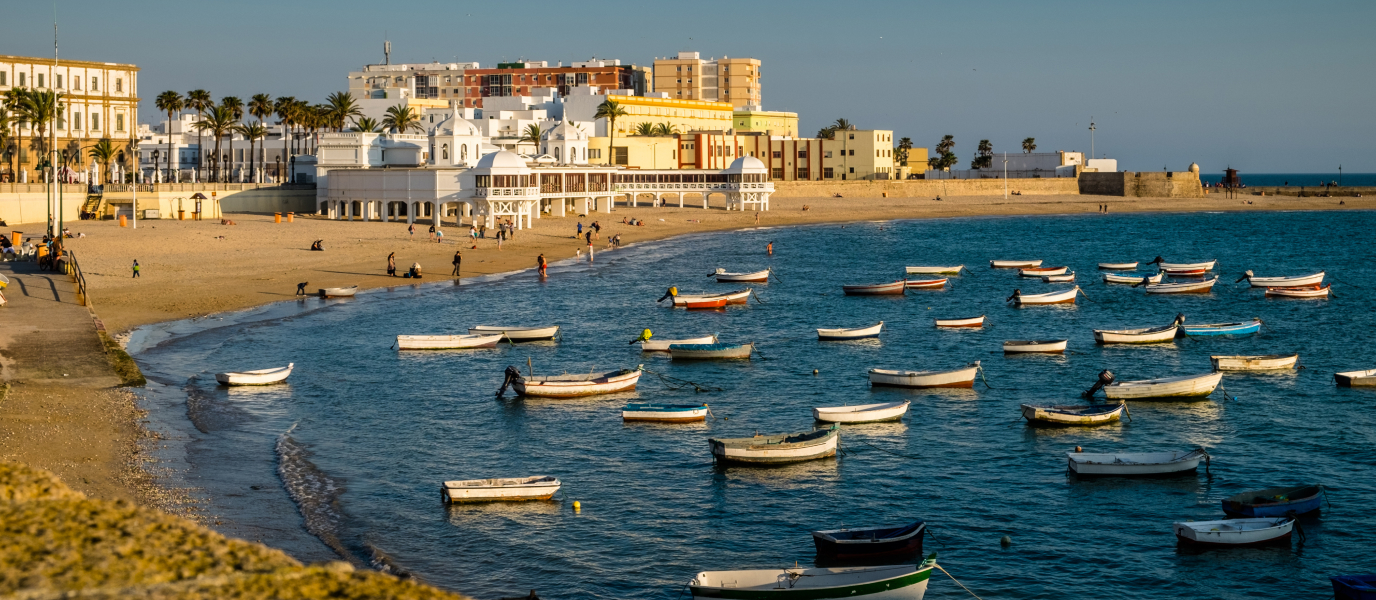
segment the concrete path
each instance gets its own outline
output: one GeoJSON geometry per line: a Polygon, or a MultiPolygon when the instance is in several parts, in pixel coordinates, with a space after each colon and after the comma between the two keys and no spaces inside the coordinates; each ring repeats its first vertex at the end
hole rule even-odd
{"type": "Polygon", "coordinates": [[[88,387],[112,387],[120,383],[107,358],[91,311],[78,303],[74,283],[63,273],[40,271],[35,262],[0,262],[0,272],[10,279],[10,285],[3,291],[10,304],[0,308],[0,380],[33,384],[57,383],[88,387]]]}

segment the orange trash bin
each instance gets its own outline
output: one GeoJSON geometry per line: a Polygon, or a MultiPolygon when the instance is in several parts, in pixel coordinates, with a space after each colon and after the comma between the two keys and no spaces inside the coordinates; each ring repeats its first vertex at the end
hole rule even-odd
{"type": "Polygon", "coordinates": [[[119,214],[119,223],[120,227],[127,227],[127,217],[123,214],[119,214]]]}
{"type": "Polygon", "coordinates": [[[17,247],[21,245],[22,237],[22,231],[12,231],[11,234],[12,239],[12,243],[17,247]]]}
{"type": "Polygon", "coordinates": [[[294,212],[288,212],[287,215],[287,222],[291,223],[294,222],[294,212]]]}
{"type": "Polygon", "coordinates": [[[277,223],[281,223],[282,221],[282,213],[278,212],[274,212],[274,222],[277,223]]]}

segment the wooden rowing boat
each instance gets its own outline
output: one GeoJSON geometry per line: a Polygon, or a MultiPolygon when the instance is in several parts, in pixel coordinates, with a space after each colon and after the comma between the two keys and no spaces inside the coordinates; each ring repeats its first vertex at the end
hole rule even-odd
{"type": "Polygon", "coordinates": [[[848,598],[898,600],[923,600],[935,561],[919,564],[880,566],[818,568],[789,567],[752,570],[704,571],[697,573],[688,586],[692,598],[736,599],[741,600],[804,600],[848,598]]]}
{"type": "Polygon", "coordinates": [[[899,554],[921,554],[923,549],[923,537],[926,527],[925,521],[919,520],[909,525],[828,530],[811,532],[817,555],[822,558],[844,559],[899,554]]]}
{"type": "Polygon", "coordinates": [[[941,387],[972,388],[974,381],[980,370],[980,361],[975,362],[955,370],[939,371],[913,371],[874,369],[870,369],[868,373],[870,381],[873,386],[882,386],[916,388],[937,388],[941,387]]]}
{"type": "Polygon", "coordinates": [[[1032,425],[1055,426],[1094,426],[1107,424],[1120,420],[1126,409],[1126,404],[1121,402],[1116,404],[1052,406],[1021,405],[1022,416],[1032,425]]]}
{"type": "Polygon", "coordinates": [[[1321,284],[1325,276],[1325,270],[1311,275],[1287,277],[1257,277],[1253,275],[1252,271],[1248,269],[1238,281],[1248,280],[1250,286],[1254,288],[1289,287],[1301,287],[1321,284]]]}
{"type": "Polygon", "coordinates": [[[1035,278],[1051,275],[1060,275],[1066,273],[1070,268],[1066,266],[1060,266],[1058,267],[1037,267],[1021,268],[1018,273],[1020,277],[1035,278]]]}
{"type": "Polygon", "coordinates": [[[1136,270],[1138,266],[1139,262],[1130,262],[1126,263],[1098,263],[1098,268],[1102,270],[1125,271],[1136,270]]]}
{"type": "Polygon", "coordinates": [[[1343,387],[1361,387],[1376,386],[1376,369],[1368,370],[1344,372],[1335,373],[1334,377],[1336,385],[1343,387]]]}
{"type": "Polygon", "coordinates": [[[1218,277],[1199,282],[1149,284],[1145,286],[1146,294],[1170,294],[1193,293],[1210,293],[1213,286],[1218,282],[1218,277]]]}
{"type": "Polygon", "coordinates": [[[1043,260],[990,260],[990,268],[1033,268],[1038,267],[1042,264],[1043,260]]]}
{"type": "Polygon", "coordinates": [[[548,500],[559,490],[562,484],[557,478],[546,476],[531,476],[516,478],[504,478],[446,481],[442,484],[442,498],[445,503],[461,503],[513,501],[548,500]]]}
{"type": "Polygon", "coordinates": [[[750,359],[754,346],[753,342],[744,344],[727,344],[723,343],[703,344],[673,344],[669,346],[669,352],[672,360],[750,359]]]}
{"type": "Polygon", "coordinates": [[[694,297],[680,299],[675,297],[673,306],[691,310],[712,309],[718,309],[723,308],[728,304],[728,300],[725,296],[717,297],[700,298],[694,297]]]}
{"type": "Polygon", "coordinates": [[[895,282],[882,284],[852,285],[842,285],[845,295],[899,295],[903,294],[906,288],[906,280],[900,280],[895,282]]]}
{"type": "Polygon", "coordinates": [[[615,393],[634,390],[643,371],[639,369],[623,369],[598,375],[586,374],[569,374],[550,376],[519,376],[512,385],[519,395],[535,397],[568,398],[615,393]]]}
{"type": "Polygon", "coordinates": [[[1019,290],[1015,290],[1014,295],[1009,299],[1017,306],[1029,305],[1074,304],[1081,289],[1077,286],[1071,289],[1055,292],[1028,295],[1022,294],[1019,290]]]}
{"type": "Polygon", "coordinates": [[[935,326],[939,328],[979,328],[983,326],[986,316],[982,315],[978,317],[955,319],[934,319],[935,326]]]}
{"type": "Polygon", "coordinates": [[[1287,542],[1292,534],[1295,521],[1292,517],[1279,517],[1275,518],[1252,518],[1173,523],[1173,528],[1178,540],[1183,543],[1214,547],[1244,547],[1287,542]]]}
{"type": "Polygon", "coordinates": [[[1289,514],[1302,515],[1320,510],[1324,499],[1324,488],[1319,484],[1293,487],[1283,487],[1241,492],[1222,500],[1222,510],[1231,517],[1254,518],[1281,517],[1289,514]]]}
{"type": "Polygon", "coordinates": [[[319,297],[324,298],[353,297],[359,291],[359,286],[358,285],[347,287],[323,288],[318,290],[319,297]]]}
{"type": "Polygon", "coordinates": [[[1075,282],[1075,272],[1072,271],[1068,273],[1059,275],[1050,275],[1042,276],[1041,279],[1044,283],[1052,283],[1075,282]]]}
{"type": "Polygon", "coordinates": [[[769,269],[748,273],[728,273],[723,269],[719,268],[713,275],[718,283],[738,283],[742,282],[757,283],[768,283],[768,279],[771,272],[769,269]]]}
{"type": "Polygon", "coordinates": [[[930,280],[906,280],[905,286],[909,289],[938,289],[944,287],[949,279],[943,277],[942,279],[930,280]]]}
{"type": "Polygon", "coordinates": [[[629,403],[622,409],[623,421],[664,422],[675,423],[705,421],[710,408],[705,404],[669,404],[647,403],[629,403]]]}
{"type": "Polygon", "coordinates": [[[1104,274],[1103,279],[1105,283],[1130,284],[1141,284],[1144,280],[1149,284],[1156,284],[1162,281],[1163,275],[1159,273],[1154,275],[1130,276],[1111,274],[1104,274]]]}
{"type": "Polygon", "coordinates": [[[1248,322],[1217,323],[1207,324],[1181,324],[1181,329],[1187,336],[1224,336],[1249,334],[1258,332],[1262,323],[1258,318],[1248,322]]]}
{"type": "Polygon", "coordinates": [[[1174,269],[1186,269],[1191,270],[1195,269],[1212,270],[1216,267],[1217,260],[1212,260],[1204,262],[1190,263],[1167,263],[1159,256],[1151,262],[1145,263],[1148,265],[1156,264],[1161,270],[1174,269]]]}
{"type": "Polygon", "coordinates": [[[860,328],[844,329],[840,328],[834,329],[817,329],[818,339],[824,341],[838,341],[871,338],[879,337],[883,326],[883,321],[880,321],[877,325],[860,328]]]}
{"type": "Polygon", "coordinates": [[[1040,353],[1061,354],[1065,352],[1068,342],[1065,338],[1058,340],[1012,340],[1003,342],[1003,351],[1005,354],[1028,353],[1040,353]]]}
{"type": "Polygon", "coordinates": [[[839,439],[839,428],[835,424],[828,428],[807,432],[767,436],[758,434],[752,437],[712,439],[708,440],[712,455],[718,462],[756,464],[779,464],[799,462],[829,457],[835,455],[839,439]]]}
{"type": "Polygon", "coordinates": [[[964,267],[964,264],[952,266],[906,266],[904,271],[908,274],[959,274],[964,267]]]}
{"type": "Polygon", "coordinates": [[[746,304],[753,289],[752,287],[741,290],[719,293],[681,294],[673,296],[672,300],[675,307],[685,308],[692,304],[702,307],[703,301],[712,301],[718,299],[724,299],[724,305],[731,304],[746,304]]]}
{"type": "Polygon", "coordinates": [[[1136,400],[1166,398],[1186,398],[1205,397],[1211,394],[1220,383],[1223,373],[1213,372],[1205,375],[1183,376],[1136,381],[1116,382],[1104,386],[1105,396],[1112,400],[1136,400]]]}
{"type": "Polygon", "coordinates": [[[1209,460],[1209,454],[1202,448],[1187,452],[1174,451],[1166,452],[1132,453],[1090,453],[1076,452],[1068,453],[1068,469],[1077,475],[1100,476],[1156,476],[1177,474],[1196,471],[1199,462],[1209,460]]]}
{"type": "Polygon", "coordinates": [[[505,336],[500,333],[494,334],[464,335],[397,335],[396,342],[398,350],[462,349],[485,348],[495,347],[505,336]]]}
{"type": "Polygon", "coordinates": [[[1326,298],[1330,296],[1331,284],[1321,287],[1315,285],[1311,287],[1296,287],[1284,288],[1270,287],[1265,290],[1264,296],[1270,298],[1326,298]]]}
{"type": "Polygon", "coordinates": [[[529,327],[518,327],[486,326],[481,325],[470,327],[468,331],[469,335],[492,334],[503,334],[510,342],[522,342],[546,340],[554,339],[559,330],[559,326],[529,327]]]}
{"type": "Polygon", "coordinates": [[[815,420],[825,422],[858,424],[901,420],[902,416],[906,413],[910,405],[910,401],[904,401],[850,406],[830,407],[817,407],[812,410],[815,420]]]}
{"type": "Polygon", "coordinates": [[[1188,268],[1168,269],[1162,268],[1159,273],[1176,277],[1201,277],[1205,276],[1208,270],[1200,268],[1188,268]]]}
{"type": "Polygon", "coordinates": [[[230,372],[218,373],[214,376],[219,384],[229,386],[266,385],[285,381],[294,368],[294,363],[290,363],[285,367],[273,368],[240,372],[230,372]]]}
{"type": "Polygon", "coordinates": [[[1179,325],[1173,324],[1163,327],[1125,329],[1121,330],[1093,330],[1095,341],[1101,344],[1133,344],[1166,343],[1173,342],[1179,329],[1179,325]]]}
{"type": "Polygon", "coordinates": [[[652,340],[645,340],[641,342],[642,352],[668,352],[671,344],[710,344],[715,343],[719,340],[715,334],[714,335],[702,336],[694,338],[652,340]]]}
{"type": "Polygon", "coordinates": [[[1298,354],[1291,354],[1287,355],[1215,355],[1210,357],[1214,371],[1262,371],[1285,370],[1293,369],[1298,361],[1298,354]]]}

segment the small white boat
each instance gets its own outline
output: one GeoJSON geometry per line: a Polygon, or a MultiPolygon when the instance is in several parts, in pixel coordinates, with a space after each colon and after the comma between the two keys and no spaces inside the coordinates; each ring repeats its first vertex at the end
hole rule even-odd
{"type": "Polygon", "coordinates": [[[751,570],[707,571],[698,572],[688,585],[692,598],[801,600],[850,598],[896,600],[923,600],[936,561],[925,561],[920,564],[885,566],[816,568],[793,567],[751,570]]]}
{"type": "Polygon", "coordinates": [[[1173,324],[1168,326],[1151,328],[1141,328],[1118,330],[1093,330],[1095,341],[1101,344],[1140,344],[1173,342],[1179,329],[1179,325],[1173,324]]]}
{"type": "Polygon", "coordinates": [[[672,300],[675,307],[689,307],[695,302],[723,299],[725,304],[746,304],[753,288],[717,294],[681,294],[673,297],[672,300]]]}
{"type": "Polygon", "coordinates": [[[1173,276],[1174,277],[1204,277],[1207,273],[1208,269],[1198,268],[1161,268],[1160,273],[1173,276]]]}
{"type": "Polygon", "coordinates": [[[533,476],[517,478],[503,478],[445,481],[442,486],[442,497],[445,503],[460,502],[484,502],[509,501],[548,500],[559,490],[562,484],[557,478],[546,476],[533,476]]]}
{"type": "Polygon", "coordinates": [[[754,349],[754,342],[742,344],[728,344],[724,343],[702,344],[673,344],[668,348],[672,360],[750,359],[754,349]]]}
{"type": "Polygon", "coordinates": [[[917,388],[934,388],[941,387],[972,388],[980,369],[980,362],[977,361],[959,369],[944,371],[911,371],[876,369],[870,369],[868,373],[871,384],[875,386],[883,386],[917,388]]]}
{"type": "Polygon", "coordinates": [[[1325,270],[1311,275],[1288,277],[1256,277],[1250,269],[1237,281],[1247,280],[1251,287],[1257,288],[1284,287],[1301,287],[1321,284],[1325,276],[1325,270]]]}
{"type": "Polygon", "coordinates": [[[1068,342],[1067,338],[1058,340],[1012,340],[1003,342],[1003,351],[1005,354],[1028,353],[1039,353],[1062,354],[1065,352],[1068,342]]]}
{"type": "Polygon", "coordinates": [[[1072,271],[1068,273],[1059,275],[1049,275],[1041,277],[1041,280],[1045,283],[1052,283],[1075,282],[1075,272],[1072,271]]]}
{"type": "Polygon", "coordinates": [[[1172,525],[1178,540],[1188,543],[1219,547],[1240,547],[1267,544],[1288,540],[1292,534],[1294,519],[1290,517],[1275,517],[1271,518],[1248,518],[1195,522],[1177,522],[1172,525]]]}
{"type": "Polygon", "coordinates": [[[876,284],[848,285],[843,285],[843,291],[845,295],[900,295],[904,294],[906,287],[906,280],[900,280],[892,283],[876,284]]]}
{"type": "Polygon", "coordinates": [[[629,403],[622,411],[624,421],[668,422],[672,423],[705,421],[709,411],[708,405],[704,404],[696,405],[690,404],[684,405],[649,403],[629,403]]]}
{"type": "Polygon", "coordinates": [[[322,288],[317,291],[320,298],[352,297],[358,292],[359,286],[358,285],[347,287],[322,288]]]}
{"type": "Polygon", "coordinates": [[[949,279],[943,277],[942,279],[928,280],[906,280],[905,284],[907,289],[938,289],[944,287],[949,279]]]}
{"type": "Polygon", "coordinates": [[[1116,404],[1053,406],[1021,405],[1022,416],[1032,425],[1066,426],[1093,426],[1111,423],[1119,420],[1126,411],[1126,403],[1116,404]]]}
{"type": "Polygon", "coordinates": [[[982,315],[978,317],[957,319],[934,319],[936,328],[979,328],[983,326],[986,316],[982,315]]]}
{"type": "Polygon", "coordinates": [[[959,274],[964,267],[964,264],[952,266],[907,266],[904,271],[908,274],[959,274]]]}
{"type": "Polygon", "coordinates": [[[767,283],[771,271],[768,269],[760,271],[748,273],[729,273],[719,267],[713,275],[718,283],[737,283],[741,282],[760,283],[767,283]]]}
{"type": "Polygon", "coordinates": [[[568,374],[552,376],[522,376],[515,379],[513,387],[517,393],[524,396],[562,398],[577,397],[606,394],[634,390],[643,371],[639,369],[623,369],[598,375],[588,374],[568,374]]]}
{"type": "Polygon", "coordinates": [[[468,331],[470,335],[482,335],[501,334],[508,340],[512,342],[521,342],[545,340],[551,340],[556,336],[559,330],[559,326],[536,327],[518,327],[484,326],[478,326],[470,327],[468,331]]]}
{"type": "Polygon", "coordinates": [[[1167,263],[1159,256],[1151,262],[1145,263],[1149,265],[1156,264],[1161,270],[1192,270],[1201,269],[1206,271],[1215,269],[1217,260],[1212,260],[1204,262],[1192,263],[1167,263]]]}
{"type": "Polygon", "coordinates": [[[1264,295],[1265,297],[1288,298],[1326,298],[1330,296],[1331,284],[1321,287],[1317,286],[1281,288],[1271,287],[1266,288],[1264,295]]]}
{"type": "Polygon", "coordinates": [[[1335,373],[1334,378],[1337,385],[1343,387],[1359,387],[1376,386],[1376,369],[1371,370],[1355,371],[1335,373]]]}
{"type": "Polygon", "coordinates": [[[1144,399],[1205,397],[1211,394],[1219,384],[1223,375],[1221,371],[1203,375],[1185,376],[1134,381],[1115,382],[1103,387],[1106,397],[1113,400],[1139,400],[1144,399]]]}
{"type": "Polygon", "coordinates": [[[768,464],[778,464],[798,462],[823,458],[835,455],[839,439],[839,429],[835,424],[828,428],[799,433],[768,436],[757,434],[753,437],[713,439],[708,440],[713,457],[721,462],[768,464]]]}
{"type": "Polygon", "coordinates": [[[990,263],[991,268],[1031,268],[1038,267],[1042,264],[1043,260],[991,260],[990,263]]]}
{"type": "Polygon", "coordinates": [[[294,367],[294,363],[290,363],[285,367],[273,368],[249,371],[217,373],[214,378],[222,385],[230,386],[253,385],[266,385],[281,382],[288,378],[294,367]]]}
{"type": "Polygon", "coordinates": [[[1070,304],[1075,303],[1077,296],[1080,292],[1080,288],[1077,286],[1068,290],[1039,294],[1022,294],[1019,290],[1015,290],[1014,295],[1006,300],[1013,302],[1016,306],[1031,305],[1070,304]]]}
{"type": "Polygon", "coordinates": [[[869,327],[846,329],[841,328],[833,329],[817,329],[818,336],[818,340],[831,341],[852,340],[878,337],[882,331],[883,321],[881,321],[877,324],[869,327]]]}
{"type": "Polygon", "coordinates": [[[858,424],[900,420],[907,411],[910,405],[909,401],[881,403],[851,406],[829,407],[817,407],[813,409],[814,420],[826,422],[858,424]]]}
{"type": "Polygon", "coordinates": [[[669,345],[678,344],[715,344],[719,338],[715,335],[702,336],[693,338],[675,339],[655,339],[645,340],[641,342],[642,352],[669,352],[669,345]]]}
{"type": "Polygon", "coordinates": [[[1125,263],[1098,263],[1098,268],[1102,270],[1125,271],[1136,270],[1138,266],[1139,262],[1129,262],[1125,263]]]}
{"type": "Polygon", "coordinates": [[[1215,371],[1264,371],[1293,369],[1298,361],[1299,354],[1291,354],[1289,355],[1243,355],[1223,356],[1217,355],[1209,357],[1215,371]]]}
{"type": "Polygon", "coordinates": [[[1154,275],[1130,276],[1111,274],[1104,274],[1104,283],[1132,284],[1141,284],[1145,278],[1147,284],[1156,284],[1161,282],[1164,274],[1158,273],[1154,275]]]}
{"type": "Polygon", "coordinates": [[[1209,455],[1203,448],[1187,452],[1174,451],[1168,452],[1130,453],[1088,453],[1076,452],[1068,453],[1068,466],[1070,471],[1079,475],[1147,476],[1174,474],[1195,471],[1201,461],[1208,461],[1209,455]]]}
{"type": "Polygon", "coordinates": [[[1058,267],[1032,267],[1019,269],[1019,277],[1036,278],[1052,275],[1061,275],[1066,273],[1070,268],[1066,266],[1060,266],[1058,267]]]}
{"type": "Polygon", "coordinates": [[[1193,293],[1209,293],[1214,285],[1218,282],[1218,278],[1197,282],[1149,284],[1144,287],[1147,294],[1170,294],[1193,293]]]}
{"type": "Polygon", "coordinates": [[[396,343],[398,350],[454,349],[491,348],[504,338],[502,334],[469,335],[397,335],[396,343]]]}

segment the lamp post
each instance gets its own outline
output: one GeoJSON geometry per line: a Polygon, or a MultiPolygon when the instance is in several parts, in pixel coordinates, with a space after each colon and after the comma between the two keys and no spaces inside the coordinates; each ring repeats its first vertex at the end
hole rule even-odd
{"type": "Polygon", "coordinates": [[[161,154],[160,150],[155,148],[151,154],[153,164],[154,174],[154,183],[158,183],[156,180],[160,178],[160,171],[158,167],[159,161],[161,154]]]}
{"type": "Polygon", "coordinates": [[[274,156],[276,175],[278,180],[278,184],[281,185],[282,173],[281,165],[282,159],[281,155],[274,156]]]}
{"type": "Polygon", "coordinates": [[[1096,127],[1091,115],[1091,123],[1089,127],[1089,131],[1091,132],[1091,150],[1090,159],[1094,158],[1095,154],[1094,149],[1094,134],[1096,127]]]}
{"type": "Polygon", "coordinates": [[[1341,163],[1338,168],[1339,173],[1339,177],[1338,184],[1340,188],[1342,185],[1342,168],[1341,163]]]}
{"type": "Polygon", "coordinates": [[[1007,199],[1008,197],[1008,184],[1007,167],[1008,161],[1007,157],[1007,153],[1005,150],[1003,163],[1004,167],[1004,198],[1007,199]]]}
{"type": "MultiPolygon", "coordinates": [[[[136,167],[132,190],[131,210],[132,216],[132,228],[137,230],[137,217],[138,213],[137,204],[137,198],[138,180],[142,170],[138,145],[138,137],[136,134],[131,141],[131,148],[134,158],[134,162],[136,167]]],[[[157,163],[157,150],[155,149],[153,153],[154,160],[153,165],[156,173],[157,163]]]]}

